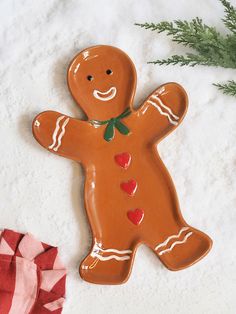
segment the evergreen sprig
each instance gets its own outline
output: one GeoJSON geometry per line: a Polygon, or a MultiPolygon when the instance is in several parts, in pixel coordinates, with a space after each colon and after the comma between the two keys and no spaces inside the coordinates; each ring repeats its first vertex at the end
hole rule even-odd
{"type": "Polygon", "coordinates": [[[227,28],[232,32],[235,34],[236,34],[236,12],[235,8],[231,5],[229,1],[225,0],[220,0],[223,5],[224,5],[225,11],[225,18],[222,19],[222,20],[227,28]]]}
{"type": "MultiPolygon", "coordinates": [[[[173,22],[164,21],[159,23],[154,23],[134,24],[143,28],[160,33],[164,32],[171,37],[173,41],[188,47],[196,51],[196,53],[187,53],[185,56],[181,55],[174,55],[166,59],[152,61],[148,63],[163,65],[178,65],[183,66],[187,65],[192,67],[197,65],[216,66],[236,69],[236,9],[226,0],[220,0],[225,9],[225,16],[222,20],[230,32],[225,37],[217,31],[215,27],[209,26],[203,23],[203,21],[198,17],[189,21],[183,20],[176,20],[173,22]]],[[[234,81],[230,81],[225,84],[213,84],[216,86],[226,94],[232,95],[236,95],[236,84],[234,81]]]]}
{"type": "Polygon", "coordinates": [[[232,80],[228,81],[227,83],[223,84],[212,84],[215,86],[225,94],[233,96],[236,96],[236,82],[232,80]]]}
{"type": "MultiPolygon", "coordinates": [[[[178,64],[181,66],[189,65],[189,66],[193,67],[193,66],[201,64],[202,65],[209,65],[209,61],[206,57],[199,55],[189,53],[185,56],[174,55],[166,59],[153,61],[148,62],[149,64],[154,63],[152,64],[167,65],[174,65],[178,64]]],[[[215,65],[213,62],[212,65],[215,65]]]]}

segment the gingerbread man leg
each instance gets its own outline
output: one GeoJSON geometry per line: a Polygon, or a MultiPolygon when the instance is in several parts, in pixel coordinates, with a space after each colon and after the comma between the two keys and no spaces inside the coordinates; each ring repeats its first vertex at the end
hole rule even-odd
{"type": "Polygon", "coordinates": [[[117,243],[107,244],[107,245],[98,241],[95,242],[90,253],[82,262],[80,266],[80,274],[83,279],[89,282],[100,284],[120,284],[126,282],[129,277],[131,270],[136,249],[136,244],[130,245],[130,242],[120,244],[118,239],[117,243]]]}
{"type": "Polygon", "coordinates": [[[182,226],[177,227],[175,232],[170,231],[163,236],[163,241],[155,242],[157,243],[152,242],[151,247],[156,254],[164,265],[169,269],[175,271],[180,270],[187,267],[192,265],[197,262],[203,257],[207,254],[211,247],[211,239],[207,235],[200,231],[188,225],[183,223],[182,226]]]}
{"type": "MultiPolygon", "coordinates": [[[[124,220],[115,213],[117,209],[115,205],[109,210],[105,205],[106,216],[101,210],[97,212],[97,224],[92,224],[93,238],[93,245],[87,257],[82,262],[80,266],[80,274],[83,279],[89,282],[100,284],[120,284],[126,282],[129,277],[131,270],[138,242],[134,237],[133,231],[129,224],[124,225],[124,220]],[[108,218],[107,222],[105,224],[105,218],[108,218]]],[[[123,209],[119,207],[119,212],[123,209]]]]}
{"type": "Polygon", "coordinates": [[[149,230],[145,236],[145,241],[156,254],[163,264],[170,270],[180,270],[190,266],[197,262],[208,253],[212,245],[211,239],[204,233],[188,225],[184,220],[175,205],[165,202],[165,206],[158,206],[156,210],[158,216],[153,219],[153,214],[150,219],[148,213],[146,215],[146,222],[153,231],[151,234],[149,230]]]}

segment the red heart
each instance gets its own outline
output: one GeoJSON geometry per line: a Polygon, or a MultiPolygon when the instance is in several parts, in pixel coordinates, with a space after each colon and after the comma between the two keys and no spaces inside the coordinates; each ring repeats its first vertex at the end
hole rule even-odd
{"type": "Polygon", "coordinates": [[[126,169],[129,167],[131,160],[131,155],[129,153],[125,152],[120,154],[115,155],[115,157],[114,157],[117,164],[123,168],[126,169]]]}
{"type": "Polygon", "coordinates": [[[129,219],[133,224],[138,225],[141,223],[144,217],[144,211],[141,209],[138,208],[133,211],[131,210],[127,212],[127,215],[129,219]]]}
{"type": "Polygon", "coordinates": [[[137,189],[137,182],[133,179],[132,179],[127,182],[122,182],[120,185],[121,189],[131,196],[133,196],[135,193],[137,189]]]}

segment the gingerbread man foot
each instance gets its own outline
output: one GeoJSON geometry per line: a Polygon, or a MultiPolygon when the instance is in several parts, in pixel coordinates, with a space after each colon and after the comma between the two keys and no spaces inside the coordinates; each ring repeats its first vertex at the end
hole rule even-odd
{"type": "Polygon", "coordinates": [[[207,235],[200,231],[188,226],[185,226],[179,230],[178,234],[173,234],[166,238],[163,242],[158,244],[154,249],[156,253],[164,265],[169,269],[173,271],[177,271],[190,266],[197,262],[208,253],[212,245],[212,241],[207,235]]]}
{"type": "Polygon", "coordinates": [[[82,278],[86,281],[97,284],[120,284],[126,282],[129,276],[131,269],[133,258],[134,251],[128,249],[124,250],[112,249],[103,249],[102,246],[97,243],[94,244],[92,251],[83,261],[80,266],[80,274],[82,278]]]}

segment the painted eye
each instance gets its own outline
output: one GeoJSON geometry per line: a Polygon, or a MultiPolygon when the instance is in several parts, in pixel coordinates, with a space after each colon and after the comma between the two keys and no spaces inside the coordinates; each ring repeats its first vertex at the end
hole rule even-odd
{"type": "Polygon", "coordinates": [[[111,75],[113,73],[111,69],[107,69],[106,72],[107,75],[111,75]]]}
{"type": "Polygon", "coordinates": [[[93,76],[89,75],[87,76],[87,80],[92,81],[93,80],[93,76]]]}

